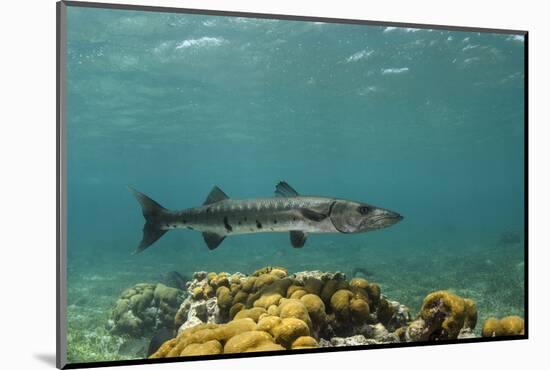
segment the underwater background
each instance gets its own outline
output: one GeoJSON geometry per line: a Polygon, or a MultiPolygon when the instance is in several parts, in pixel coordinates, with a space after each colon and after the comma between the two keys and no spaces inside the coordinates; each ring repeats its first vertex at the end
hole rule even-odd
{"type": "Polygon", "coordinates": [[[283,266],[291,272],[307,270],[342,271],[350,277],[356,272],[380,284],[384,294],[418,312],[423,299],[431,290],[446,289],[476,300],[481,323],[488,316],[524,315],[524,39],[515,35],[438,30],[68,7],[67,89],[68,279],[68,361],[78,362],[136,358],[136,351],[123,349],[124,339],[113,335],[105,328],[112,306],[123,289],[140,282],[156,282],[172,270],[188,278],[196,271],[250,272],[267,265],[283,266]],[[321,195],[361,201],[399,212],[406,219],[387,229],[356,235],[312,234],[303,249],[292,248],[287,233],[229,236],[217,250],[209,251],[199,232],[177,230],[169,232],[142,254],[131,255],[141,239],[143,220],[140,207],[126,187],[133,186],[169,209],[177,210],[201,205],[214,184],[236,199],[270,196],[281,179],[286,181],[304,195],[321,195]]]}

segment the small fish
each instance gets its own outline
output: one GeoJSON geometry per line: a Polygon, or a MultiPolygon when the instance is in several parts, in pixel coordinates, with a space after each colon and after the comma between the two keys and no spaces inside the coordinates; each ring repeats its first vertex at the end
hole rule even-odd
{"type": "Polygon", "coordinates": [[[173,331],[165,328],[159,329],[161,330],[156,331],[150,341],[147,353],[147,357],[151,356],[154,353],[158,350],[163,343],[175,337],[173,331]]]}
{"type": "Polygon", "coordinates": [[[132,339],[128,339],[123,342],[119,348],[118,352],[120,355],[134,357],[139,356],[140,358],[144,354],[147,347],[147,340],[144,338],[134,338],[132,339]]]}
{"type": "Polygon", "coordinates": [[[227,236],[232,235],[266,232],[289,232],[292,246],[298,249],[304,245],[309,233],[360,233],[388,227],[402,220],[403,216],[395,212],[364,203],[329,197],[301,196],[287,182],[280,182],[276,187],[275,194],[279,197],[247,199],[240,200],[229,198],[217,185],[213,188],[202,206],[178,211],[169,211],[150,198],[134,189],[130,189],[142,207],[142,212],[146,221],[143,230],[143,238],[134,253],[139,253],[154,243],[168,231],[174,229],[200,230],[209,249],[216,249],[227,236]]]}
{"type": "Polygon", "coordinates": [[[361,275],[365,277],[370,277],[374,275],[375,274],[371,271],[361,267],[355,267],[352,271],[351,276],[354,277],[361,275]]]}
{"type": "Polygon", "coordinates": [[[190,279],[186,278],[176,271],[171,271],[163,275],[162,273],[160,276],[160,282],[167,286],[180,289],[185,289],[185,286],[186,282],[190,279]]]}

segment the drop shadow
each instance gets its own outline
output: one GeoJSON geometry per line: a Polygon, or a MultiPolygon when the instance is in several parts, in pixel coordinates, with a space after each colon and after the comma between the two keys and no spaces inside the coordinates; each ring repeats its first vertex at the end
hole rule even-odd
{"type": "Polygon", "coordinates": [[[41,353],[39,354],[34,354],[34,358],[35,358],[43,363],[48,365],[52,367],[56,367],[56,356],[55,354],[47,353],[41,353]]]}

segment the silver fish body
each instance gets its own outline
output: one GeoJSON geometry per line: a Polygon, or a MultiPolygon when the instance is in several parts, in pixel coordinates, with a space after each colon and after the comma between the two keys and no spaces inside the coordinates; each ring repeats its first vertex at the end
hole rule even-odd
{"type": "Polygon", "coordinates": [[[226,199],[213,204],[172,213],[174,223],[163,226],[164,229],[185,228],[206,232],[231,235],[266,232],[288,232],[294,230],[315,233],[338,232],[328,217],[318,221],[305,217],[301,211],[305,209],[314,210],[321,214],[328,214],[331,204],[336,200],[320,197],[303,197],[299,196],[291,198],[263,198],[239,200],[235,199],[226,199]]]}
{"type": "Polygon", "coordinates": [[[390,226],[404,218],[397,213],[367,204],[329,197],[301,196],[284,181],[276,186],[276,193],[279,197],[247,199],[231,199],[218,187],[213,188],[203,206],[177,211],[169,211],[142,193],[131,189],[141,205],[146,222],[143,231],[143,238],[136,252],[140,252],[152,244],[168,231],[175,229],[188,229],[202,232],[207,246],[214,250],[228,236],[232,235],[267,232],[290,232],[291,243],[295,247],[303,247],[309,233],[353,233],[364,232],[390,226]]]}

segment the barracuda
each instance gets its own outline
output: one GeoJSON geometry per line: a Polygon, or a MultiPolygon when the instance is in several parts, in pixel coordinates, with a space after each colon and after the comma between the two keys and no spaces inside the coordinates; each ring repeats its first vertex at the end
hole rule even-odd
{"type": "Polygon", "coordinates": [[[129,188],[140,204],[146,221],[143,230],[143,239],[134,253],[139,253],[154,243],[168,231],[174,229],[187,229],[201,232],[209,249],[216,249],[227,236],[232,235],[267,232],[289,232],[292,246],[298,248],[304,246],[309,233],[360,233],[388,227],[402,220],[403,216],[395,212],[364,203],[329,197],[301,196],[287,182],[280,182],[276,187],[276,197],[247,199],[231,199],[217,186],[213,188],[202,206],[178,211],[169,211],[150,198],[134,189],[129,188]]]}

